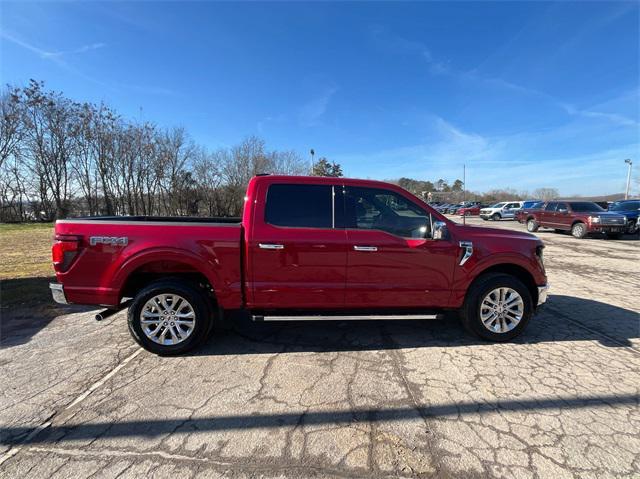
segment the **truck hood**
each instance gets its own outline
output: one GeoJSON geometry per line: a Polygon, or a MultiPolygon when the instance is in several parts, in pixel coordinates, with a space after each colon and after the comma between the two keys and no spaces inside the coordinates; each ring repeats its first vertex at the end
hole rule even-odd
{"type": "Polygon", "coordinates": [[[456,225],[455,230],[456,235],[462,240],[469,240],[473,238],[482,239],[490,239],[494,238],[520,240],[542,242],[537,236],[529,233],[497,228],[463,225],[456,225]]]}

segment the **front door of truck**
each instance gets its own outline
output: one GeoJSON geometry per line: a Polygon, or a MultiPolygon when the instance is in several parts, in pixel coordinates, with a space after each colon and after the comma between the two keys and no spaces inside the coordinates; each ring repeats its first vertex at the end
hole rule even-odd
{"type": "Polygon", "coordinates": [[[558,203],[558,205],[555,214],[555,224],[558,229],[570,230],[572,223],[572,218],[569,212],[569,207],[567,203],[558,203]]]}
{"type": "Polygon", "coordinates": [[[540,213],[541,220],[540,222],[542,226],[556,228],[556,222],[555,213],[558,203],[556,202],[549,202],[545,207],[540,213]]]}
{"type": "Polygon", "coordinates": [[[344,205],[344,223],[348,241],[347,264],[347,285],[345,299],[346,306],[352,308],[413,308],[446,306],[450,295],[454,264],[459,250],[446,240],[436,241],[430,239],[431,225],[431,216],[429,212],[397,192],[381,188],[346,186],[343,191],[344,205]]]}
{"type": "Polygon", "coordinates": [[[346,234],[343,228],[335,228],[334,188],[332,184],[272,183],[258,193],[248,251],[248,273],[249,291],[253,293],[248,299],[251,307],[265,309],[321,309],[341,308],[344,304],[347,253],[346,234]]]}

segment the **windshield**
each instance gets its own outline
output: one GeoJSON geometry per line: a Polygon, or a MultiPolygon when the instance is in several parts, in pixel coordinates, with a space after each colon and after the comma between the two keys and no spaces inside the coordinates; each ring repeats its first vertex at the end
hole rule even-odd
{"type": "Polygon", "coordinates": [[[640,209],[640,201],[631,201],[629,202],[617,202],[611,205],[609,209],[611,211],[627,211],[636,210],[640,209]]]}
{"type": "Polygon", "coordinates": [[[592,202],[573,202],[570,203],[572,211],[577,212],[590,212],[594,211],[597,212],[606,211],[596,204],[592,202]]]}
{"type": "Polygon", "coordinates": [[[497,203],[491,206],[491,208],[500,208],[506,204],[506,202],[499,202],[501,203],[497,203]]]}

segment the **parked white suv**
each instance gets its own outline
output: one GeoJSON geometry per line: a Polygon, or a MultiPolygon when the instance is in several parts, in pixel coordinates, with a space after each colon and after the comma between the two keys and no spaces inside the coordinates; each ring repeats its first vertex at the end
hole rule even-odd
{"type": "Polygon", "coordinates": [[[496,221],[503,219],[515,219],[515,213],[522,208],[524,202],[518,201],[515,202],[501,202],[480,210],[480,217],[484,220],[488,220],[490,219],[496,221]]]}

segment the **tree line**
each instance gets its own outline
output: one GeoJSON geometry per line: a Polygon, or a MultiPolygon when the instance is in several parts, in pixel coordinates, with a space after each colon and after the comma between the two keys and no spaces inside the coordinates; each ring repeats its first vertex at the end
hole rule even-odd
{"type": "MultiPolygon", "coordinates": [[[[295,150],[268,150],[263,139],[251,135],[235,146],[210,150],[194,142],[182,127],[163,128],[150,121],[135,122],[125,119],[108,105],[74,101],[59,92],[47,90],[43,82],[31,80],[26,87],[7,86],[0,94],[0,222],[39,220],[47,221],[70,216],[106,215],[213,216],[238,216],[242,211],[244,191],[250,178],[258,173],[307,174],[339,177],[343,175],[341,165],[321,157],[311,168],[295,150]]],[[[464,184],[458,178],[450,185],[443,178],[435,182],[401,178],[393,182],[426,200],[429,192],[433,192],[433,200],[460,201],[464,184]]],[[[467,199],[496,201],[520,198],[529,195],[509,190],[495,190],[483,194],[467,193],[467,199]]],[[[539,199],[557,196],[557,191],[540,191],[539,199]]]]}
{"type": "Polygon", "coordinates": [[[470,201],[480,201],[484,203],[492,203],[504,201],[510,201],[532,199],[537,199],[546,201],[560,197],[557,189],[553,188],[537,188],[531,192],[525,191],[518,191],[512,188],[496,189],[492,189],[482,193],[474,191],[464,191],[464,184],[462,180],[457,179],[450,185],[445,179],[440,179],[435,182],[414,179],[404,177],[394,181],[398,185],[426,201],[430,192],[432,201],[459,202],[463,200],[463,197],[470,201]]]}
{"type": "Polygon", "coordinates": [[[0,96],[0,221],[50,220],[70,216],[93,215],[171,215],[235,216],[241,213],[245,187],[251,177],[259,173],[306,174],[310,170],[297,152],[268,150],[263,139],[251,135],[237,145],[211,151],[195,143],[183,128],[162,128],[147,120],[139,123],[125,120],[108,105],[75,102],[58,92],[46,90],[43,82],[32,81],[24,88],[8,86],[0,96]]]}

